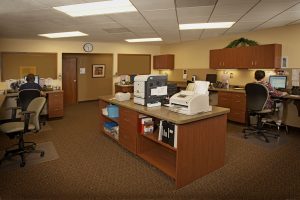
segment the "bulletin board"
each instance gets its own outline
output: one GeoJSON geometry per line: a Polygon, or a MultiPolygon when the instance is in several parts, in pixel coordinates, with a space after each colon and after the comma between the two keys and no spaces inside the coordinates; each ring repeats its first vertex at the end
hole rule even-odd
{"type": "Polygon", "coordinates": [[[118,75],[126,75],[145,74],[150,74],[151,72],[151,55],[149,54],[118,54],[118,75]]]}

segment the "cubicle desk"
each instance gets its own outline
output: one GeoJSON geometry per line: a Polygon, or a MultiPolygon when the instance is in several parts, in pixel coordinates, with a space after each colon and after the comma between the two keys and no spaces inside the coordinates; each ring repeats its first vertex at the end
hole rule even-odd
{"type": "MultiPolygon", "coordinates": [[[[245,90],[241,90],[239,89],[237,90],[232,88],[228,89],[216,88],[212,88],[214,89],[209,89],[211,94],[211,92],[216,92],[218,93],[217,97],[218,105],[221,106],[227,107],[231,109],[229,114],[228,115],[228,119],[236,122],[245,123],[246,109],[246,101],[245,90]],[[224,96],[228,96],[225,99],[224,96]],[[235,99],[235,96],[239,96],[237,97],[235,99]],[[234,116],[237,115],[237,117],[234,116]]],[[[283,120],[287,125],[300,128],[300,96],[298,95],[287,95],[282,97],[281,97],[284,101],[284,107],[283,120]]]]}
{"type": "MultiPolygon", "coordinates": [[[[44,115],[42,114],[48,115],[49,120],[50,119],[59,117],[63,117],[64,113],[63,108],[63,91],[61,90],[55,90],[51,91],[44,91],[45,95],[46,93],[47,103],[46,101],[47,106],[45,106],[41,114],[44,115]]],[[[10,119],[11,115],[11,111],[6,109],[6,108],[11,107],[16,107],[16,99],[15,99],[18,95],[18,93],[8,93],[4,95],[0,95],[0,103],[2,102],[1,106],[0,115],[0,119],[3,120],[10,119]]]]}
{"type": "Polygon", "coordinates": [[[120,102],[112,98],[112,96],[101,96],[99,102],[101,132],[113,138],[119,144],[129,151],[139,156],[175,180],[177,189],[182,187],[203,176],[223,166],[225,158],[225,143],[227,128],[227,114],[230,109],[213,106],[213,111],[190,116],[176,113],[170,111],[165,107],[157,107],[149,108],[136,104],[134,104],[132,100],[120,102]],[[145,135],[139,133],[139,114],[143,114],[152,117],[157,120],[166,120],[174,123],[178,125],[177,142],[177,149],[158,140],[158,128],[151,134],[145,135]],[[119,125],[119,140],[117,140],[103,130],[103,123],[107,121],[116,121],[119,125]],[[102,115],[102,108],[106,107],[110,103],[119,106],[120,118],[114,119],[102,115]]]}

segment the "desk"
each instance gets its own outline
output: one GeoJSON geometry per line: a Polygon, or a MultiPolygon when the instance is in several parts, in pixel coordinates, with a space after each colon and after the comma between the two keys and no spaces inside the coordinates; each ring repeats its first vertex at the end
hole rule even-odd
{"type": "MultiPolygon", "coordinates": [[[[245,118],[246,110],[245,105],[246,107],[246,101],[245,90],[236,90],[231,88],[227,89],[217,88],[212,88],[208,91],[214,92],[218,94],[216,98],[217,98],[218,105],[223,107],[227,107],[231,109],[229,114],[228,115],[228,119],[229,119],[236,122],[245,123],[245,118]],[[238,98],[234,98],[237,94],[238,98]]],[[[280,98],[287,100],[284,103],[285,108],[284,106],[283,119],[284,121],[287,125],[300,128],[300,122],[299,117],[300,117],[299,113],[300,107],[300,96],[298,95],[287,95],[280,98]]]]}
{"type": "Polygon", "coordinates": [[[140,157],[154,166],[175,180],[177,189],[182,187],[203,176],[223,166],[225,161],[225,145],[227,125],[227,114],[230,109],[214,106],[211,112],[202,113],[190,116],[176,113],[169,110],[165,107],[156,107],[150,108],[133,103],[133,100],[119,102],[110,96],[99,96],[100,125],[102,125],[106,122],[113,121],[118,123],[119,127],[119,139],[114,138],[103,130],[103,127],[100,129],[102,133],[114,139],[119,144],[132,153],[140,157]],[[163,119],[174,123],[178,125],[177,142],[177,149],[158,140],[158,128],[153,133],[145,135],[138,132],[140,122],[139,119],[139,114],[143,114],[151,117],[156,121],[163,119]],[[102,115],[102,110],[110,103],[119,106],[120,118],[112,118],[102,115]]]}
{"type": "MultiPolygon", "coordinates": [[[[47,100],[46,105],[41,113],[43,115],[48,115],[48,119],[59,117],[63,117],[63,91],[61,90],[56,90],[52,91],[48,91],[44,92],[46,94],[47,100]]],[[[1,110],[0,111],[0,119],[3,120],[10,119],[11,117],[11,110],[8,110],[5,108],[10,107],[17,107],[15,98],[18,96],[18,93],[8,93],[5,95],[0,95],[0,105],[1,110]]]]}

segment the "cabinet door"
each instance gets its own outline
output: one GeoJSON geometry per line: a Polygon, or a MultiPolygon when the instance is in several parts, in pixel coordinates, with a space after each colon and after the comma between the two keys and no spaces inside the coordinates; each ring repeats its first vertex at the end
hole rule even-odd
{"type": "Polygon", "coordinates": [[[253,49],[248,47],[238,47],[236,53],[237,64],[238,68],[252,68],[253,62],[253,49]]]}
{"type": "Polygon", "coordinates": [[[153,56],[153,69],[174,69],[174,55],[170,54],[166,55],[161,55],[153,56]]]}
{"type": "Polygon", "coordinates": [[[215,49],[217,50],[210,50],[210,68],[214,69],[218,69],[222,68],[222,57],[221,59],[222,51],[219,49],[215,49]]]}
{"type": "Polygon", "coordinates": [[[229,119],[233,121],[241,123],[245,123],[246,109],[246,97],[244,93],[232,93],[231,98],[231,108],[230,115],[229,119]]]}
{"type": "Polygon", "coordinates": [[[227,108],[231,108],[231,100],[230,93],[226,92],[218,92],[218,106],[227,108]]]}
{"type": "Polygon", "coordinates": [[[48,117],[51,118],[59,117],[63,117],[64,113],[63,106],[63,92],[52,92],[47,94],[48,98],[47,97],[48,103],[48,117]]]}
{"type": "Polygon", "coordinates": [[[121,145],[131,152],[136,154],[136,150],[138,129],[138,113],[132,110],[127,109],[122,107],[119,107],[120,111],[119,125],[119,141],[121,145]]]}
{"type": "Polygon", "coordinates": [[[281,55],[282,57],[281,51],[282,53],[281,45],[277,44],[271,44],[269,45],[264,45],[260,46],[261,48],[261,50],[259,51],[263,52],[263,64],[264,68],[280,68],[281,66],[281,55]]]}

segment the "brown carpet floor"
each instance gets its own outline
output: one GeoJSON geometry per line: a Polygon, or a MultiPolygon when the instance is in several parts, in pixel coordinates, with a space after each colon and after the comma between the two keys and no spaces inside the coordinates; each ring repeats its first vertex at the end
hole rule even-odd
{"type": "MultiPolygon", "coordinates": [[[[242,129],[241,125],[229,124],[226,151],[226,163],[224,167],[176,191],[173,180],[141,159],[128,152],[109,138],[99,133],[99,128],[97,102],[87,102],[65,108],[65,117],[61,120],[56,120],[48,122],[52,129],[36,134],[26,136],[25,140],[40,143],[49,141],[53,142],[60,159],[21,168],[0,172],[0,199],[300,199],[300,133],[295,131],[287,135],[288,142],[275,148],[265,148],[263,142],[261,146],[250,142],[238,136],[242,129]]],[[[0,134],[0,149],[2,149],[15,142],[0,134]]]]}

